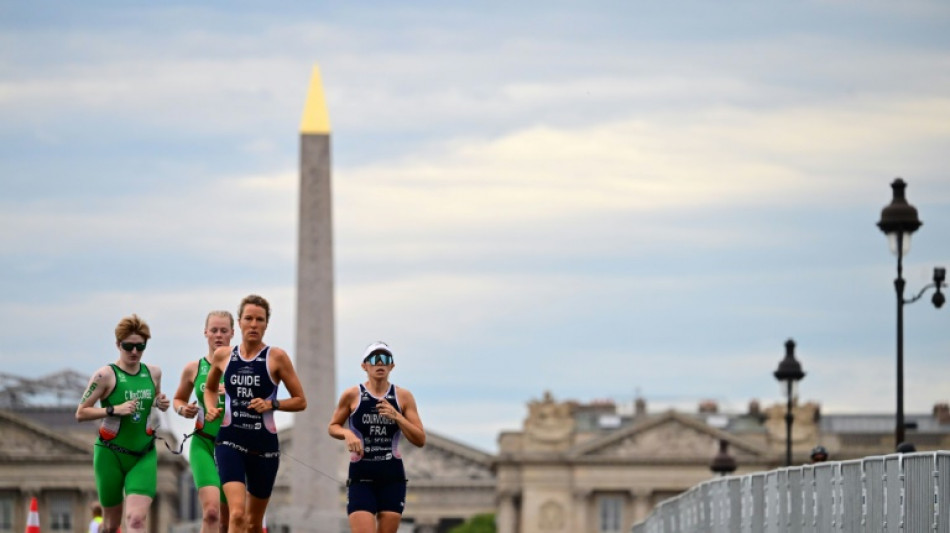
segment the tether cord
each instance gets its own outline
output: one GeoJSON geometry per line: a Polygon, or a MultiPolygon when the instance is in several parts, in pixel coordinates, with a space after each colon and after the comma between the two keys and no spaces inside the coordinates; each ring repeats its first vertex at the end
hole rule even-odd
{"type": "MultiPolygon", "coordinates": [[[[342,485],[344,482],[331,475],[326,473],[315,467],[305,462],[300,460],[281,450],[280,455],[285,456],[335,482],[342,485]]],[[[183,434],[183,439],[179,445],[177,451],[173,450],[171,446],[168,444],[167,440],[161,437],[156,437],[157,440],[161,440],[172,454],[181,455],[185,444],[187,440],[196,434],[197,430],[187,434],[183,434]]]]}
{"type": "Polygon", "coordinates": [[[310,469],[339,484],[345,483],[331,475],[324,472],[313,466],[290,455],[282,451],[280,455],[285,456],[310,469]]]}
{"type": "Polygon", "coordinates": [[[173,450],[171,446],[169,446],[167,440],[161,437],[157,436],[155,438],[162,441],[166,447],[172,454],[179,455],[183,454],[183,449],[185,444],[189,438],[193,436],[196,433],[194,432],[187,434],[183,434],[183,439],[178,447],[178,451],[173,450]]]}

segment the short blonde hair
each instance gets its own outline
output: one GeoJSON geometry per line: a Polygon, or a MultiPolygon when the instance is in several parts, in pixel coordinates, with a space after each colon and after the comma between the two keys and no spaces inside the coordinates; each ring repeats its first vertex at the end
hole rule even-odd
{"type": "Polygon", "coordinates": [[[207,328],[209,321],[212,316],[217,317],[227,318],[229,320],[231,329],[234,330],[234,318],[232,314],[228,311],[224,310],[215,310],[208,313],[205,323],[205,328],[207,328]]]}
{"type": "Polygon", "coordinates": [[[133,334],[137,334],[143,337],[146,341],[150,339],[150,329],[147,323],[135,314],[121,319],[115,329],[115,334],[117,342],[119,342],[133,334]]]}

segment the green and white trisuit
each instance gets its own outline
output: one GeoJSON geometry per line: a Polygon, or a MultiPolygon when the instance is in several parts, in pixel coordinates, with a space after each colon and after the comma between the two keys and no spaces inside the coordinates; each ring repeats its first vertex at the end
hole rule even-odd
{"type": "MultiPolygon", "coordinates": [[[[215,420],[209,422],[205,420],[206,407],[205,406],[204,393],[208,375],[212,366],[206,358],[202,357],[198,362],[198,369],[194,383],[194,389],[199,408],[195,421],[194,439],[192,438],[190,446],[189,457],[195,485],[197,489],[207,486],[213,486],[221,488],[220,478],[215,464],[214,453],[215,441],[224,416],[220,416],[215,420]]],[[[223,410],[225,405],[225,394],[219,394],[217,407],[223,410]]],[[[223,374],[218,391],[224,392],[223,374]]],[[[221,492],[221,502],[225,501],[223,490],[221,492]]]]}
{"type": "Polygon", "coordinates": [[[116,406],[132,399],[137,400],[137,409],[133,414],[108,416],[102,421],[99,431],[99,437],[94,447],[94,471],[100,504],[104,507],[112,507],[121,504],[125,495],[138,494],[154,498],[156,492],[157,472],[157,454],[154,444],[154,431],[149,422],[151,411],[156,395],[156,388],[147,365],[140,363],[137,374],[127,373],[114,363],[110,365],[115,375],[115,388],[100,401],[101,407],[116,406]]]}

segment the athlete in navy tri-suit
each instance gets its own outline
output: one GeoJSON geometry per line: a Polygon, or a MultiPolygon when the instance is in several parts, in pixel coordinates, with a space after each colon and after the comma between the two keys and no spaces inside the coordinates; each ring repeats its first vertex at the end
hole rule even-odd
{"type": "Polygon", "coordinates": [[[386,343],[372,343],[363,353],[362,366],[368,377],[367,381],[344,391],[330,421],[328,431],[333,438],[344,440],[351,455],[349,470],[347,511],[352,533],[396,533],[405,504],[407,482],[399,445],[403,436],[415,446],[422,447],[425,443],[425,434],[415,401],[409,390],[389,383],[388,377],[394,366],[392,351],[386,343]]]}
{"type": "Polygon", "coordinates": [[[244,298],[239,306],[238,319],[243,341],[233,348],[225,346],[215,350],[206,382],[204,396],[207,422],[224,416],[216,439],[215,458],[229,510],[229,533],[262,533],[264,515],[271,495],[279,464],[279,446],[273,411],[303,411],[306,407],[306,401],[301,384],[288,354],[280,348],[265,345],[262,340],[270,319],[270,307],[265,299],[254,294],[244,298]],[[224,409],[218,408],[218,390],[222,375],[226,394],[224,409]],[[275,396],[282,381],[292,398],[280,400],[275,396]]]}

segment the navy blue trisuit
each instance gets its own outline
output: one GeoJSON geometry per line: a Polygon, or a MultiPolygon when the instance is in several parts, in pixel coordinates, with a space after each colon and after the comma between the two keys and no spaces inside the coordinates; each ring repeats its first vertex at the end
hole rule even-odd
{"type": "Polygon", "coordinates": [[[225,405],[222,423],[218,433],[215,448],[215,457],[222,486],[226,483],[235,481],[244,483],[248,492],[257,498],[266,499],[270,497],[279,467],[279,445],[273,411],[259,413],[248,407],[252,398],[275,399],[278,388],[271,378],[269,370],[269,346],[265,346],[257,355],[247,361],[240,355],[240,346],[234,346],[224,372],[225,405]]]}
{"type": "MultiPolygon", "coordinates": [[[[364,385],[359,384],[360,398],[357,407],[349,416],[349,428],[363,443],[363,456],[352,452],[349,468],[347,514],[357,511],[367,511],[373,514],[383,511],[402,513],[405,505],[407,479],[399,447],[402,433],[395,421],[379,414],[376,407],[381,398],[374,397],[364,385]]],[[[384,398],[402,414],[396,395],[396,386],[391,384],[384,398]]]]}

